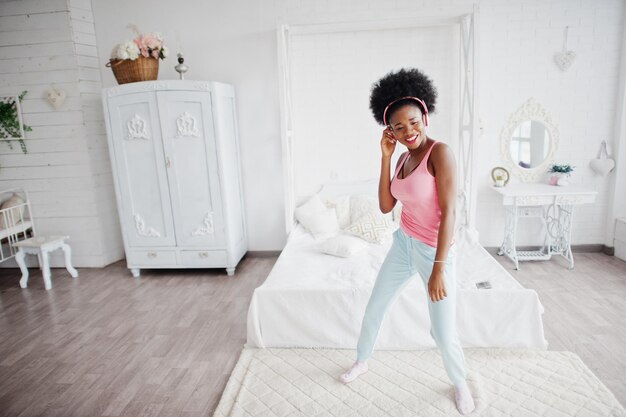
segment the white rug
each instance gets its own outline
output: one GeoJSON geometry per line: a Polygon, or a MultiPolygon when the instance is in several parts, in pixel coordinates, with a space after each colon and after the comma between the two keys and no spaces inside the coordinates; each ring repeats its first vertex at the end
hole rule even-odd
{"type": "MultiPolygon", "coordinates": [[[[445,373],[439,350],[405,351],[376,351],[369,362],[370,371],[346,386],[336,378],[352,364],[355,352],[351,350],[323,349],[273,349],[244,349],[227,384],[213,417],[267,416],[348,417],[366,416],[459,416],[454,403],[454,391],[445,373]]],[[[493,349],[465,348],[464,352],[468,368],[468,382],[472,389],[477,407],[472,416],[546,416],[571,417],[626,416],[626,411],[576,354],[569,352],[517,349],[493,349]]]]}

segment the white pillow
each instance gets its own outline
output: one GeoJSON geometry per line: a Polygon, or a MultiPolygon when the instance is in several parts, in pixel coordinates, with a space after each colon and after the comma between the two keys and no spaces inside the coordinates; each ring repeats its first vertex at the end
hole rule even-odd
{"type": "Polygon", "coordinates": [[[398,227],[389,215],[383,215],[382,213],[368,212],[345,229],[346,231],[367,241],[380,244],[384,243],[392,234],[394,230],[398,227]]]}
{"type": "Polygon", "coordinates": [[[392,211],[392,216],[393,220],[397,223],[399,223],[401,219],[402,203],[398,200],[392,211]]]}
{"type": "Polygon", "coordinates": [[[361,195],[352,195],[350,198],[350,215],[351,223],[353,223],[367,213],[376,211],[376,210],[380,211],[378,205],[378,201],[372,196],[360,194],[361,195]]]}
{"type": "Polygon", "coordinates": [[[317,249],[324,253],[340,257],[347,258],[361,250],[367,246],[367,243],[362,239],[355,236],[341,234],[330,238],[316,245],[317,249]]]}
{"type": "Polygon", "coordinates": [[[334,208],[338,219],[339,227],[343,229],[350,224],[350,195],[344,195],[342,196],[331,196],[325,198],[325,203],[328,208],[334,208]]]}
{"type": "Polygon", "coordinates": [[[20,222],[25,210],[25,206],[23,206],[25,200],[19,195],[14,193],[11,197],[4,201],[0,206],[0,210],[6,209],[10,209],[5,211],[0,214],[0,228],[6,228],[14,225],[20,223],[20,222]],[[14,206],[18,206],[22,205],[21,207],[16,207],[14,206]],[[13,206],[15,208],[11,209],[13,206]]]}
{"type": "Polygon", "coordinates": [[[364,195],[352,195],[350,199],[350,219],[351,223],[353,223],[368,213],[372,213],[391,219],[393,218],[391,212],[384,214],[380,211],[378,200],[379,198],[368,195],[364,195]]]}
{"type": "Polygon", "coordinates": [[[324,204],[320,198],[318,194],[315,194],[310,198],[303,204],[295,209],[294,213],[297,221],[304,225],[303,217],[310,217],[312,214],[326,210],[327,208],[324,204]]]}
{"type": "Polygon", "coordinates": [[[336,235],[340,231],[335,209],[331,208],[325,208],[321,211],[301,215],[301,222],[306,229],[311,233],[316,240],[322,238],[336,235]]]}

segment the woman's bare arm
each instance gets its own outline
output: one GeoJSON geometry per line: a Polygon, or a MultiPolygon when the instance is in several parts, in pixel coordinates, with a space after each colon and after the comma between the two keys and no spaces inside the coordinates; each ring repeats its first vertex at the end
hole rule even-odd
{"type": "MultiPolygon", "coordinates": [[[[390,128],[386,128],[383,132],[380,144],[382,153],[381,160],[381,168],[378,191],[379,207],[383,213],[388,213],[393,209],[397,201],[392,195],[390,189],[390,170],[391,158],[396,147],[397,142],[390,128]]],[[[399,164],[400,159],[398,161],[399,164]]]]}
{"type": "Polygon", "coordinates": [[[441,217],[438,234],[437,248],[435,256],[435,260],[428,284],[429,296],[433,302],[439,302],[447,296],[445,285],[444,269],[447,258],[450,245],[453,237],[455,221],[456,186],[456,165],[453,153],[449,146],[445,144],[439,144],[432,150],[431,157],[434,168],[440,209],[441,209],[441,217]]]}
{"type": "MultiPolygon", "coordinates": [[[[454,155],[450,147],[445,144],[439,144],[432,152],[439,203],[441,211],[441,219],[439,229],[436,255],[434,259],[445,261],[447,257],[449,247],[453,237],[455,221],[455,209],[457,188],[456,169],[456,164],[454,155]]],[[[439,262],[436,266],[442,267],[444,265],[439,262]]]]}

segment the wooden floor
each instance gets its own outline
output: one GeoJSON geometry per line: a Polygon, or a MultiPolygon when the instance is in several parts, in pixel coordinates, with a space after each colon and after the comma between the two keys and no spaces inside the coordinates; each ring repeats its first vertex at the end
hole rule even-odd
{"type": "MultiPolygon", "coordinates": [[[[219,270],[142,271],[141,279],[131,278],[122,261],[103,269],[79,269],[80,277],[73,280],[64,269],[53,269],[53,289],[45,292],[40,273],[32,270],[29,289],[21,290],[18,285],[20,275],[18,270],[0,270],[0,416],[164,416],[211,416],[245,342],[247,309],[253,289],[262,283],[276,261],[275,257],[245,257],[232,279],[219,270]]],[[[536,289],[545,308],[544,323],[550,350],[573,350],[615,394],[622,404],[626,404],[626,358],[624,354],[626,335],[626,262],[597,253],[576,253],[576,270],[568,271],[561,260],[521,264],[521,271],[513,271],[509,261],[496,257],[526,287],[536,289]]]]}

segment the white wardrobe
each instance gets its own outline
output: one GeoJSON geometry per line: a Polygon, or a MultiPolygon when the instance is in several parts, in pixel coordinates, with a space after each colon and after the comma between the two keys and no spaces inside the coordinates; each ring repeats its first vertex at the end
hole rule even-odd
{"type": "Polygon", "coordinates": [[[232,86],[215,82],[183,80],[132,83],[102,90],[108,142],[128,268],[136,278],[144,268],[226,268],[228,275],[233,275],[236,266],[247,250],[247,241],[238,147],[235,99],[232,86]]]}

